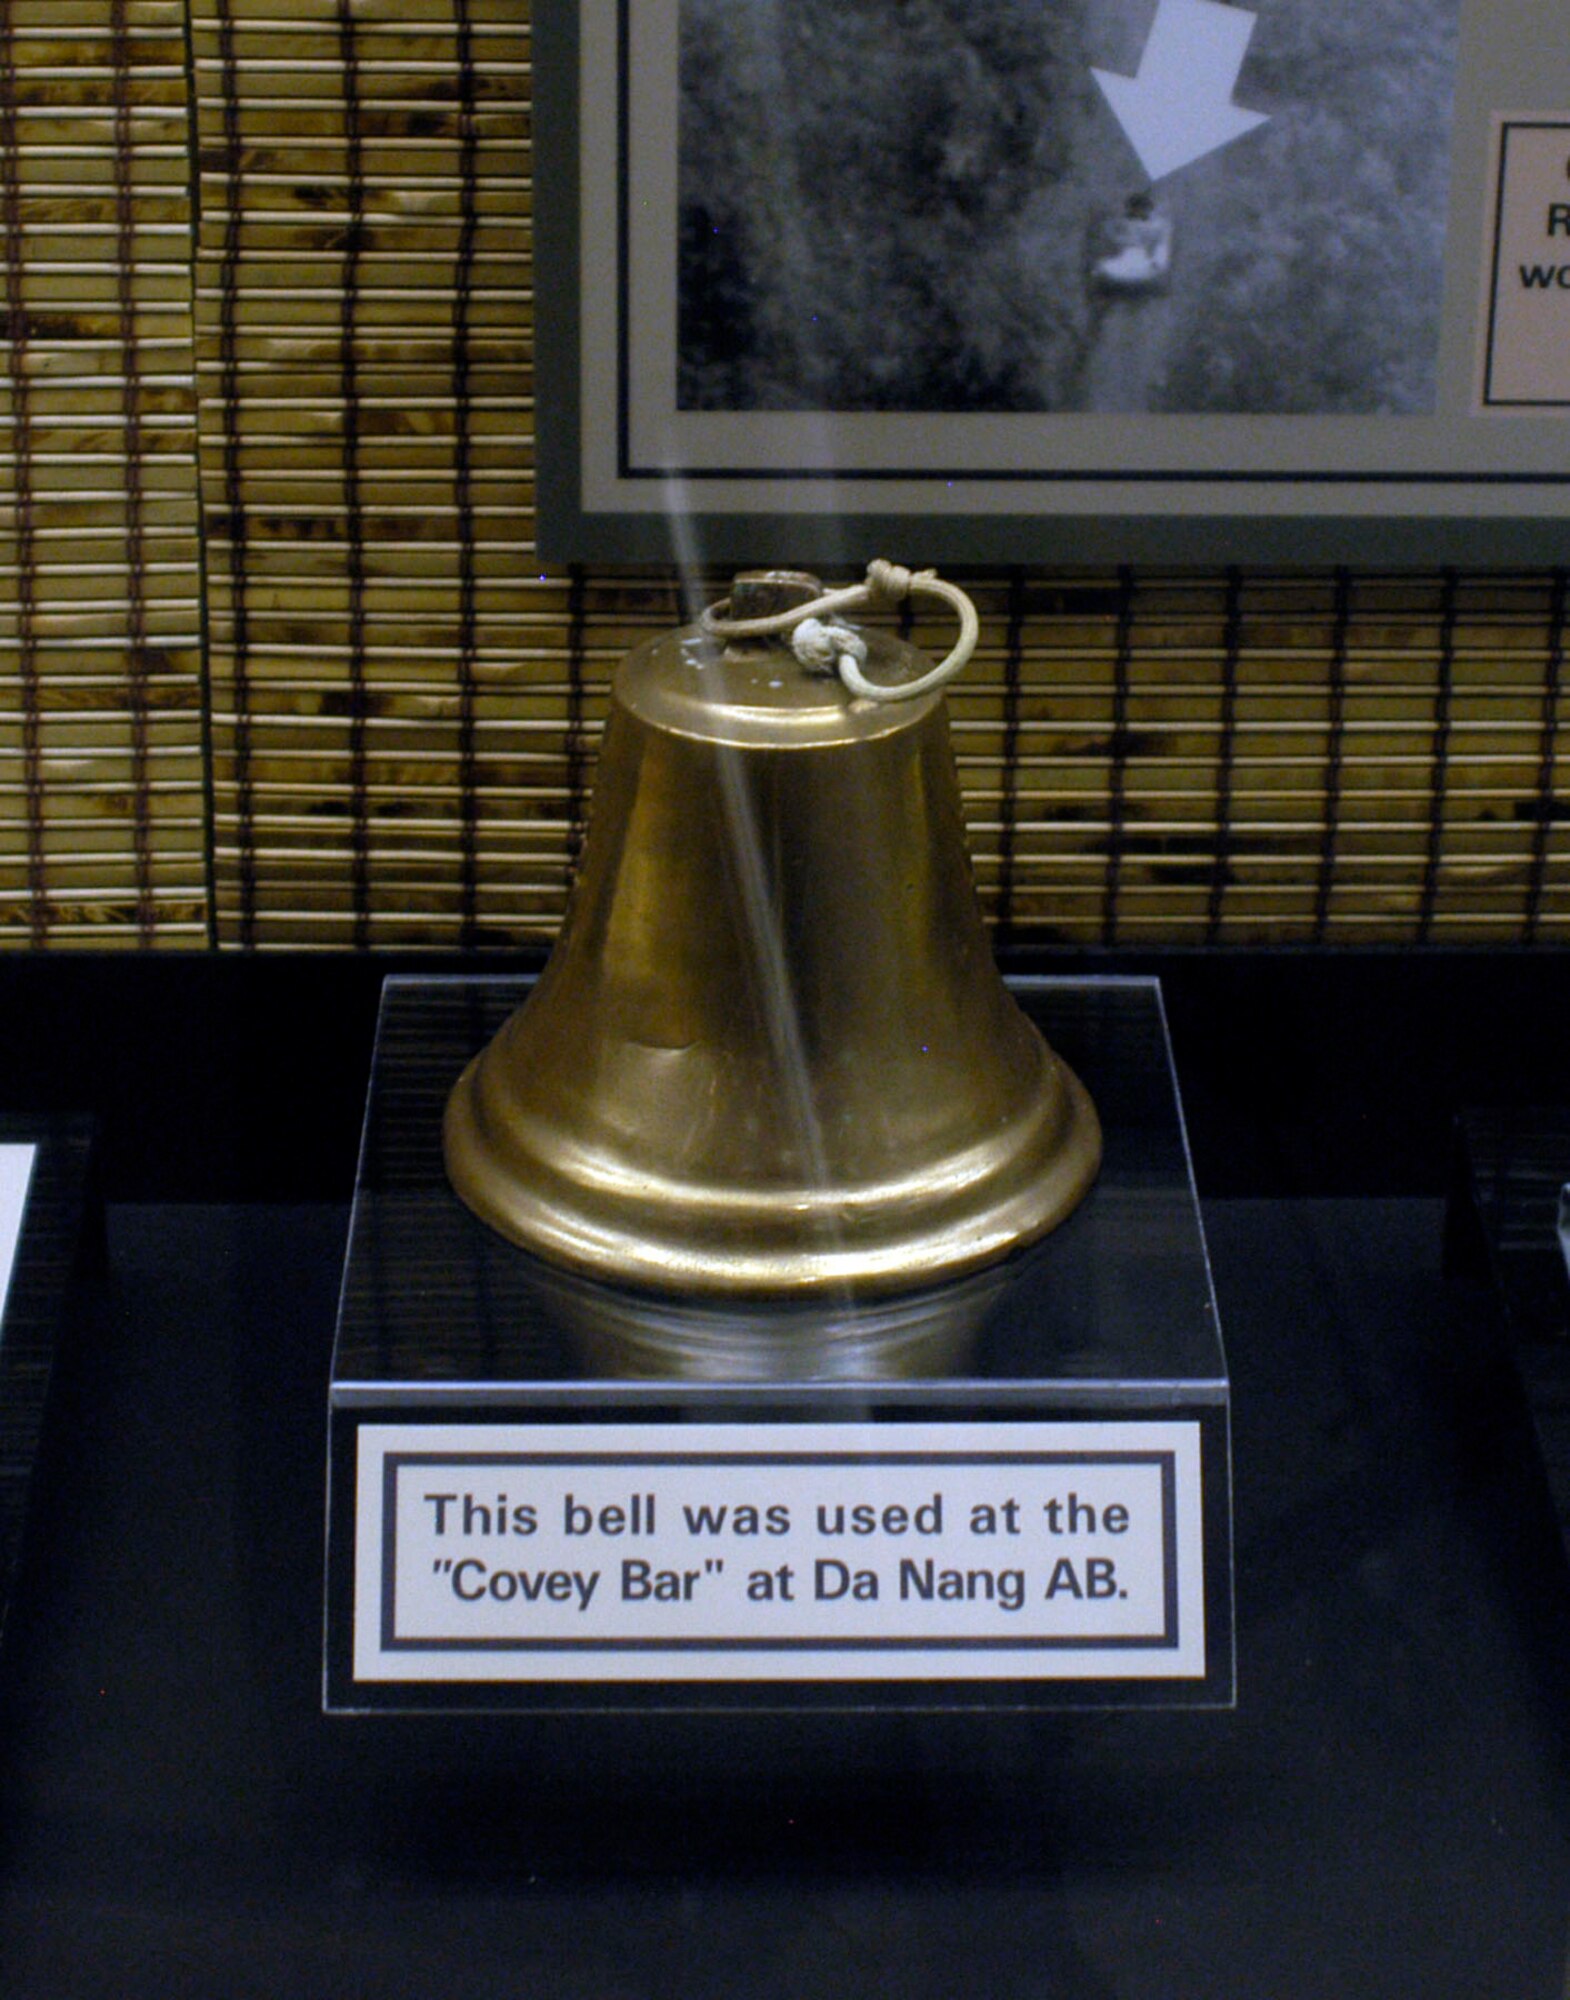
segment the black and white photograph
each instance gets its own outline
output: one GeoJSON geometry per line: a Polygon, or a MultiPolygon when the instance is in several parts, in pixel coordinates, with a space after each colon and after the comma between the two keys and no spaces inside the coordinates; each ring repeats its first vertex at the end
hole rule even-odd
{"type": "Polygon", "coordinates": [[[689,412],[861,412],[1421,415],[1436,410],[1460,0],[902,0],[679,0],[677,409],[689,412]]]}

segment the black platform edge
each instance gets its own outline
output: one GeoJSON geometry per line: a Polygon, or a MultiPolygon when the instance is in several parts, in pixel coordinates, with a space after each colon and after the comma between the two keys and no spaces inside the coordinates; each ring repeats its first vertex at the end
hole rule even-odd
{"type": "Polygon", "coordinates": [[[27,1550],[28,1528],[41,1460],[52,1443],[52,1394],[62,1354],[71,1333],[81,1283],[104,1262],[103,1212],[95,1181],[92,1125],[84,1117],[50,1120],[0,1116],[0,1144],[33,1143],[37,1148],[0,1334],[0,1661],[3,1665],[7,1618],[27,1550]]]}
{"type": "Polygon", "coordinates": [[[1570,1283],[1557,1233],[1559,1190],[1570,1178],[1570,1099],[1556,1105],[1473,1108],[1460,1113],[1455,1124],[1445,1222],[1445,1267],[1451,1281],[1472,1286],[1487,1300],[1498,1340],[1507,1346],[1537,1438],[1554,1515],[1570,1558],[1570,1283]]]}

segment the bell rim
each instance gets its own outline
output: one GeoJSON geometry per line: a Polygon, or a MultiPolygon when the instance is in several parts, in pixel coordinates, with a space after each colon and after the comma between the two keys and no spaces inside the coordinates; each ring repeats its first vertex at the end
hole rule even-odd
{"type": "Polygon", "coordinates": [[[857,1191],[869,1215],[882,1212],[885,1230],[842,1248],[796,1243],[771,1248],[788,1204],[765,1196],[750,1204],[718,1189],[733,1241],[696,1241],[690,1228],[663,1227],[656,1202],[640,1203],[631,1191],[619,1198],[589,1200],[545,1193],[550,1170],[516,1143],[505,1149],[490,1142],[480,1099],[487,1049],[469,1064],[449,1095],[443,1122],[443,1153],[451,1187],[478,1219],[520,1249],[547,1264],[625,1290],[709,1298],[804,1299],[842,1294],[875,1298],[935,1287],[997,1264],[1038,1242],[1067,1220],[1089,1193],[1102,1162],[1100,1118],[1088,1091],[1064,1061],[1051,1050],[1036,1119],[1022,1121],[1022,1140],[997,1160],[978,1193],[935,1223],[931,1204],[880,1203],[877,1183],[857,1191]]]}

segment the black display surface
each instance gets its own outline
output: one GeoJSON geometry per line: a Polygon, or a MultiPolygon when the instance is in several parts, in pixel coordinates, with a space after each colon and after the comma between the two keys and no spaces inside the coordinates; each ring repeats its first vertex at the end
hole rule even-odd
{"type": "Polygon", "coordinates": [[[348,1214],[342,1207],[112,1208],[108,1266],[61,1381],[60,1446],[46,1469],[0,1707],[0,1985],[10,2000],[171,1995],[580,1996],[1010,1995],[1289,2000],[1559,2000],[1570,1909],[1570,1624],[1565,1573],[1516,1390],[1472,1296],[1441,1281],[1436,1201],[1221,1202],[1205,1213],[1234,1390],[1239,1696],[1236,1711],[1027,1717],[327,1718],[318,1713],[325,1389],[348,1214]]]}

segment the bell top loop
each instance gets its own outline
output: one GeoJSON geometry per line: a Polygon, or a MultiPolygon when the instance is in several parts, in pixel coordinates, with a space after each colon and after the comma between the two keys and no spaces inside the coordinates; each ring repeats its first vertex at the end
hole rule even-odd
{"type": "MultiPolygon", "coordinates": [[[[941,688],[967,664],[979,639],[979,619],[970,597],[931,570],[913,571],[878,557],[868,565],[865,582],[760,614],[740,588],[704,612],[701,622],[705,634],[726,640],[788,636],[803,664],[817,669],[827,650],[832,650],[835,670],[853,698],[881,704],[912,700],[941,688]],[[893,683],[870,680],[862,670],[868,655],[851,628],[835,622],[837,614],[884,604],[895,604],[919,593],[934,596],[956,612],[961,628],[955,644],[942,662],[916,680],[893,683]],[[804,649],[794,644],[794,636],[805,624],[812,627],[804,649]],[[825,634],[835,638],[842,633],[848,637],[835,647],[825,647],[825,634]]],[[[799,572],[761,573],[795,587],[816,581],[799,572]]]]}

